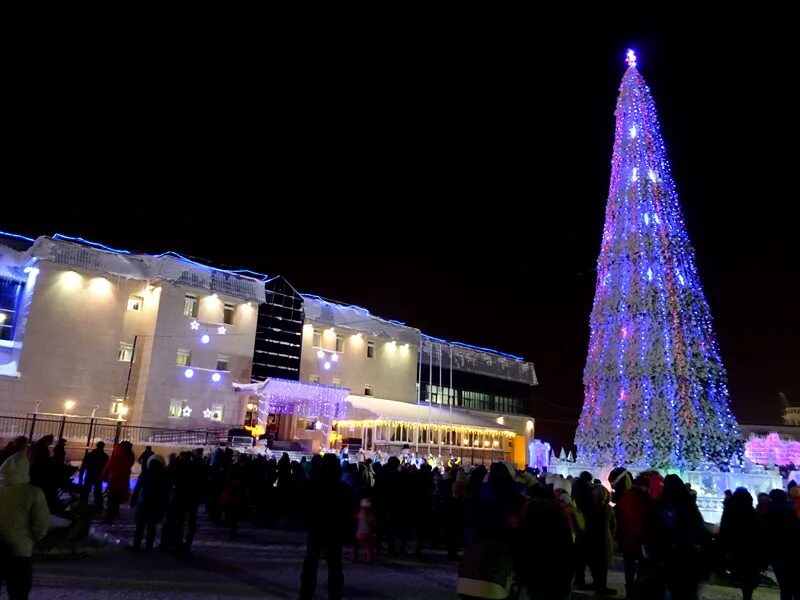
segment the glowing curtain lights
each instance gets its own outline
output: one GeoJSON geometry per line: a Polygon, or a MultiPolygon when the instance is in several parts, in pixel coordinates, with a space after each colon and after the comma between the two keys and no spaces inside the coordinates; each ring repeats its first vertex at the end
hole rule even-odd
{"type": "Polygon", "coordinates": [[[726,376],[712,328],[710,312],[697,274],[693,250],[688,239],[650,90],[636,68],[636,55],[629,51],[616,108],[616,126],[608,201],[597,271],[597,288],[590,320],[590,340],[584,376],[585,400],[575,439],[580,459],[601,466],[621,465],[690,468],[703,464],[726,469],[732,457],[741,458],[743,446],[736,421],[730,411],[726,376]]]}

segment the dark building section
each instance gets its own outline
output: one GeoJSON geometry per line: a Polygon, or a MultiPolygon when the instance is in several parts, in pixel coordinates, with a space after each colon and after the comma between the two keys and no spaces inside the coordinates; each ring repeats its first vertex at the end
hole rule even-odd
{"type": "Polygon", "coordinates": [[[303,322],[304,318],[302,297],[281,275],[265,282],[266,302],[259,306],[253,357],[252,379],[256,381],[263,381],[270,377],[275,377],[292,380],[299,380],[303,322]]]}
{"type": "Polygon", "coordinates": [[[531,415],[533,386],[537,384],[533,364],[481,349],[427,339],[423,343],[421,355],[420,386],[421,400],[445,406],[510,415],[531,415]]]}

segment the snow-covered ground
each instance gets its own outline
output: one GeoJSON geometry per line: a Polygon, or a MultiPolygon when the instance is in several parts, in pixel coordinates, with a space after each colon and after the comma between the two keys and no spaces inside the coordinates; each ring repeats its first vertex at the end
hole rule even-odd
{"type": "MultiPolygon", "coordinates": [[[[202,520],[191,557],[179,558],[159,552],[132,554],[123,547],[133,534],[129,511],[124,511],[122,521],[107,529],[98,524],[95,529],[108,532],[110,538],[121,541],[84,559],[36,561],[35,566],[33,600],[157,600],[281,599],[297,597],[302,560],[304,555],[304,535],[300,532],[243,528],[235,541],[227,540],[227,530],[214,527],[202,520]]],[[[410,557],[390,560],[380,556],[376,565],[351,564],[345,551],[345,599],[455,599],[456,564],[446,562],[443,552],[430,551],[419,562],[410,557]]],[[[740,599],[742,593],[735,589],[705,586],[701,594],[703,600],[740,599]]],[[[608,583],[624,596],[623,574],[619,572],[611,572],[608,583]]],[[[317,598],[327,598],[325,563],[320,568],[317,598]]],[[[778,599],[778,590],[760,588],[755,595],[756,599],[778,599]]],[[[574,598],[593,597],[589,594],[575,593],[574,598]]]]}

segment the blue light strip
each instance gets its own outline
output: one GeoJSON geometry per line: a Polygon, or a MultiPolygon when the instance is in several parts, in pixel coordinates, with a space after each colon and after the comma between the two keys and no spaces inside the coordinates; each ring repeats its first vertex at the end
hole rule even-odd
{"type": "Polygon", "coordinates": [[[118,249],[113,248],[100,243],[90,241],[80,237],[74,237],[59,233],[57,233],[51,237],[54,239],[61,239],[73,242],[85,244],[97,248],[111,252],[125,254],[131,254],[131,252],[126,250],[118,249]]]}
{"type": "Polygon", "coordinates": [[[158,255],[152,255],[158,258],[166,256],[171,256],[194,266],[214,271],[228,274],[252,276],[266,282],[270,276],[246,269],[228,270],[215,267],[203,264],[188,258],[174,251],[169,251],[158,255]]]}
{"type": "Polygon", "coordinates": [[[11,232],[0,231],[0,235],[1,235],[30,242],[34,242],[36,241],[32,238],[18,234],[10,233],[11,232]]]}

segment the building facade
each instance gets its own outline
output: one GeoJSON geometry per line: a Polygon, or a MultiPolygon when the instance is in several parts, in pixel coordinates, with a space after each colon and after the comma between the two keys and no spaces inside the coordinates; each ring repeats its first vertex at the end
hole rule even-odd
{"type": "Polygon", "coordinates": [[[0,405],[4,413],[20,415],[33,412],[61,414],[68,408],[71,415],[123,416],[130,424],[187,428],[223,424],[241,424],[244,410],[230,383],[250,380],[258,306],[264,299],[262,280],[214,270],[172,255],[152,256],[116,252],[67,240],[41,237],[27,248],[5,251],[1,279],[4,291],[4,330],[0,356],[0,405]]]}
{"type": "Polygon", "coordinates": [[[80,239],[57,236],[32,239],[0,235],[0,413],[5,415],[46,414],[120,418],[130,424],[151,427],[191,429],[254,426],[254,434],[270,432],[269,439],[308,450],[353,445],[394,454],[411,448],[420,454],[457,455],[467,460],[505,459],[526,462],[526,448],[533,435],[531,391],[537,380],[532,364],[509,354],[434,338],[400,322],[379,318],[364,308],[301,294],[282,276],[271,278],[247,271],[229,271],[201,264],[171,252],[159,255],[136,254],[80,239]]]}

